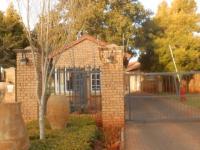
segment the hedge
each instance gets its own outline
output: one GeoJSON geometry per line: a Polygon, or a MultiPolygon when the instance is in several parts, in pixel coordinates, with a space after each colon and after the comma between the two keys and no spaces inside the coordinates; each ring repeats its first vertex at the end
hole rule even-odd
{"type": "Polygon", "coordinates": [[[31,144],[30,150],[92,150],[93,144],[99,137],[99,132],[94,120],[91,117],[82,115],[80,116],[71,116],[69,120],[69,122],[66,128],[62,130],[51,130],[49,125],[47,121],[46,124],[46,139],[44,140],[39,140],[39,136],[38,121],[34,121],[28,124],[27,126],[31,144]]]}

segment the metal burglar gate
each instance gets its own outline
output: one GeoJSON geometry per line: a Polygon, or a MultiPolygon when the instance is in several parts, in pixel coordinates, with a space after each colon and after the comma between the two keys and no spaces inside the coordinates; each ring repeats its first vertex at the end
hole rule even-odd
{"type": "Polygon", "coordinates": [[[125,73],[125,113],[127,121],[146,122],[163,121],[195,121],[200,120],[200,72],[186,72],[184,73],[125,73]]]}
{"type": "Polygon", "coordinates": [[[52,76],[51,82],[49,84],[49,91],[50,95],[65,95],[66,97],[70,102],[71,112],[86,113],[95,113],[101,111],[101,92],[100,73],[100,69],[98,68],[93,68],[89,67],[85,68],[68,68],[62,67],[64,68],[56,68],[52,76]]]}

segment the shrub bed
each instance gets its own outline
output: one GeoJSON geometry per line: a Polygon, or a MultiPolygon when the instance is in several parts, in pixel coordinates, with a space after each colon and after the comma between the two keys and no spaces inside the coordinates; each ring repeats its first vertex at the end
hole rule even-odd
{"type": "Polygon", "coordinates": [[[47,121],[46,124],[46,139],[44,140],[39,140],[39,136],[38,121],[34,121],[28,124],[28,126],[27,126],[31,144],[30,150],[92,150],[94,142],[99,138],[99,131],[96,125],[94,120],[91,117],[83,115],[79,115],[81,116],[70,116],[69,122],[67,126],[64,130],[51,130],[49,125],[47,121]]]}

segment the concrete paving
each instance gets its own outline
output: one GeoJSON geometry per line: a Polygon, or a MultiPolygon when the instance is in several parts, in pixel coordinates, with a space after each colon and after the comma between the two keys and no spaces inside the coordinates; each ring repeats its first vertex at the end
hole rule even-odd
{"type": "Polygon", "coordinates": [[[176,100],[172,98],[161,98],[149,97],[145,98],[140,96],[138,97],[128,97],[130,98],[126,106],[126,118],[129,122],[126,123],[125,136],[125,150],[200,150],[200,110],[189,106],[176,100]]]}
{"type": "Polygon", "coordinates": [[[129,122],[126,124],[125,137],[125,150],[200,150],[200,122],[195,122],[185,123],[181,122],[177,123],[137,123],[129,122]]]}
{"type": "Polygon", "coordinates": [[[164,121],[188,121],[199,120],[200,122],[200,110],[193,107],[189,106],[185,103],[181,103],[180,101],[173,99],[175,98],[165,97],[129,97],[129,99],[126,99],[126,120],[140,122],[148,122],[159,121],[157,122],[164,121]]]}

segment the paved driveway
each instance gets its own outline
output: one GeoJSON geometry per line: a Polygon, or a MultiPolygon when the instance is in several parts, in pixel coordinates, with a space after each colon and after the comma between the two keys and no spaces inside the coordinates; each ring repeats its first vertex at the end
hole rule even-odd
{"type": "Polygon", "coordinates": [[[195,122],[185,123],[182,122],[180,123],[132,123],[130,122],[126,124],[125,139],[125,149],[128,150],[200,150],[200,123],[195,122]]]}
{"type": "MultiPolygon", "coordinates": [[[[200,110],[193,107],[189,106],[185,103],[181,103],[181,102],[172,97],[162,97],[140,96],[136,96],[134,97],[130,96],[126,98],[126,119],[129,120],[139,122],[145,122],[166,121],[188,121],[199,120],[200,122],[200,110]]],[[[199,102],[199,99],[195,100],[199,102]]]]}
{"type": "Polygon", "coordinates": [[[200,150],[200,122],[190,122],[194,120],[198,121],[200,116],[200,111],[172,99],[160,98],[148,98],[137,97],[130,99],[129,104],[126,110],[132,110],[130,111],[126,111],[126,118],[130,121],[126,123],[125,138],[125,146],[126,150],[200,150]],[[182,120],[181,122],[177,122],[177,120],[182,120]]]}

